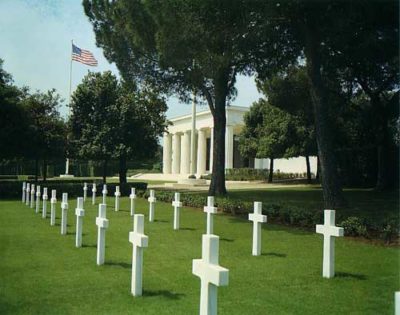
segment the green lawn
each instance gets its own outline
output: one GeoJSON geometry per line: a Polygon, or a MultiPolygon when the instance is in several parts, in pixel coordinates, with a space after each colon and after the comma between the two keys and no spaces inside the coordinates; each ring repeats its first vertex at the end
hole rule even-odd
{"type": "MultiPolygon", "coordinates": [[[[205,216],[201,211],[183,208],[181,215],[181,231],[172,231],[172,207],[168,204],[156,203],[156,223],[147,223],[148,203],[142,199],[137,200],[137,211],[146,215],[145,234],[149,235],[149,246],[144,252],[143,298],[133,298],[130,294],[131,263],[132,247],[128,240],[128,233],[132,228],[132,221],[128,209],[128,198],[123,198],[120,211],[116,213],[111,205],[108,209],[107,216],[111,222],[106,237],[106,265],[96,266],[96,243],[97,231],[95,223],[97,208],[86,203],[86,214],[84,224],[83,248],[74,248],[75,217],[74,213],[75,201],[70,201],[68,236],[60,236],[60,205],[57,206],[57,226],[51,228],[49,221],[18,201],[0,201],[0,314],[198,314],[200,280],[191,273],[192,259],[201,257],[201,235],[205,229],[205,216]]],[[[247,221],[226,215],[217,215],[214,224],[216,234],[220,236],[220,264],[230,270],[230,286],[218,289],[218,314],[394,314],[394,291],[399,290],[399,249],[366,244],[343,238],[336,240],[336,278],[328,280],[321,277],[322,261],[322,237],[313,233],[271,224],[264,225],[263,236],[262,257],[251,257],[252,225],[247,221]]],[[[113,204],[113,199],[109,198],[109,205],[113,204]]]]}

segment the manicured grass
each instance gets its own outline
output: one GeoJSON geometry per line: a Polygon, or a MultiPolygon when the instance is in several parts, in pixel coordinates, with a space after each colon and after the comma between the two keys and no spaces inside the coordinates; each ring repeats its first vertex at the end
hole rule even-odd
{"type": "MultiPolygon", "coordinates": [[[[198,314],[200,280],[191,273],[192,259],[201,257],[201,235],[205,229],[205,216],[200,210],[183,208],[181,215],[181,231],[172,231],[172,207],[168,204],[156,203],[156,222],[147,222],[148,204],[144,199],[137,199],[137,211],[146,215],[145,234],[149,235],[149,246],[144,253],[143,298],[133,298],[130,294],[131,263],[132,247],[128,240],[128,233],[132,228],[132,221],[128,209],[128,199],[123,197],[120,212],[115,212],[113,208],[113,198],[109,198],[107,216],[111,222],[106,237],[106,265],[96,266],[96,243],[97,231],[95,223],[97,208],[88,201],[85,206],[83,248],[75,249],[75,200],[70,202],[68,236],[60,236],[60,204],[57,205],[57,226],[51,227],[48,219],[44,219],[19,201],[0,201],[0,314],[198,314]]],[[[220,235],[220,264],[230,270],[229,286],[218,289],[218,314],[394,314],[394,292],[399,289],[398,267],[399,263],[399,249],[372,245],[341,238],[336,241],[336,278],[328,280],[321,277],[322,261],[322,237],[316,234],[276,225],[266,224],[263,229],[262,257],[251,257],[252,224],[242,219],[220,214],[215,217],[215,234],[220,235]]]]}

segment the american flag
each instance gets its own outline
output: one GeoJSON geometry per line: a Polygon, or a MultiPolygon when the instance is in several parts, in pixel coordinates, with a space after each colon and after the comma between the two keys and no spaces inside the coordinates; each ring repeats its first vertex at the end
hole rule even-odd
{"type": "Polygon", "coordinates": [[[97,66],[98,64],[97,60],[96,60],[91,52],[87,50],[81,49],[73,44],[72,45],[72,60],[77,61],[90,66],[97,66]]]}

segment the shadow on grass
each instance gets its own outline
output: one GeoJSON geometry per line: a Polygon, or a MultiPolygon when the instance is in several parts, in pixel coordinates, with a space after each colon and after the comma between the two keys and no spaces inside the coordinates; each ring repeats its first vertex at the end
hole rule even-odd
{"type": "Polygon", "coordinates": [[[234,242],[234,239],[224,238],[220,238],[221,241],[230,242],[234,242]]]}
{"type": "Polygon", "coordinates": [[[193,231],[198,230],[194,228],[190,228],[186,227],[184,228],[180,228],[180,230],[187,231],[193,231]]]}
{"type": "Polygon", "coordinates": [[[367,277],[365,275],[361,274],[350,273],[344,272],[336,272],[335,275],[335,277],[342,278],[350,278],[358,280],[367,280],[367,277]]]}
{"type": "Polygon", "coordinates": [[[265,256],[270,256],[282,258],[286,258],[288,256],[285,254],[273,252],[269,252],[267,253],[263,253],[260,255],[265,256]]]}
{"type": "Polygon", "coordinates": [[[170,299],[175,300],[179,299],[184,296],[186,295],[181,293],[176,293],[166,290],[158,290],[154,291],[148,290],[144,290],[143,293],[143,297],[148,297],[161,296],[170,299]]]}
{"type": "Polygon", "coordinates": [[[97,245],[93,244],[82,244],[82,248],[97,248],[97,245]]]}
{"type": "Polygon", "coordinates": [[[123,268],[130,269],[132,268],[132,264],[130,263],[118,262],[108,261],[110,262],[106,262],[103,264],[110,266],[115,266],[123,268]]]}
{"type": "Polygon", "coordinates": [[[169,223],[169,221],[165,220],[156,220],[158,219],[154,220],[154,222],[165,223],[169,223]]]}

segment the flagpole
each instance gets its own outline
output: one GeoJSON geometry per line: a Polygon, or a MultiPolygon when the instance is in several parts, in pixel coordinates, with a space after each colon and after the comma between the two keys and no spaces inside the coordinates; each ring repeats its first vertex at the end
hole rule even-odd
{"type": "MultiPolygon", "coordinates": [[[[73,40],[71,40],[71,46],[70,65],[70,70],[69,89],[69,94],[68,113],[68,119],[71,115],[71,103],[72,85],[72,62],[73,44],[73,40]]],[[[65,176],[67,177],[71,176],[69,174],[69,159],[67,155],[66,159],[65,172],[65,176]]]]}

